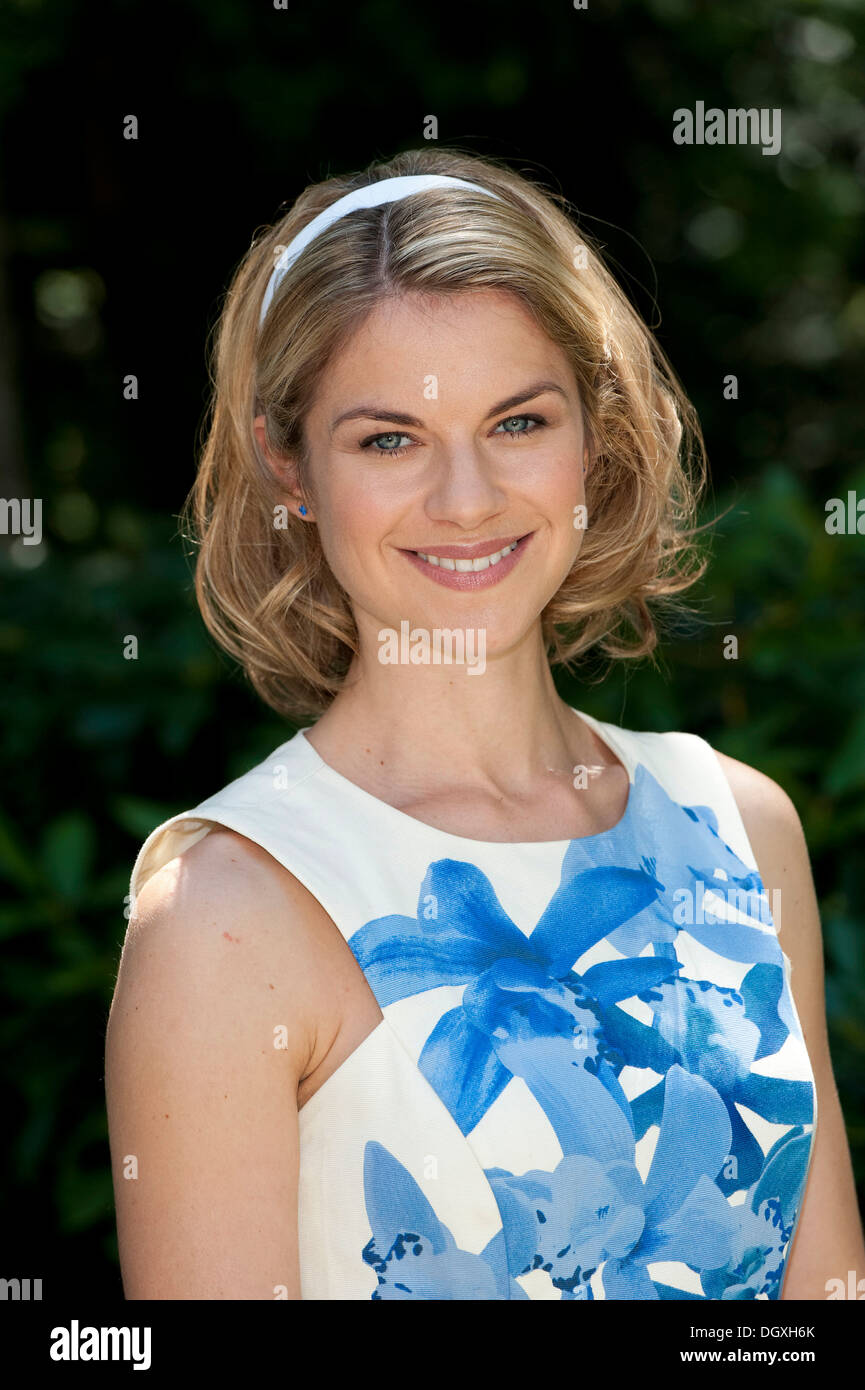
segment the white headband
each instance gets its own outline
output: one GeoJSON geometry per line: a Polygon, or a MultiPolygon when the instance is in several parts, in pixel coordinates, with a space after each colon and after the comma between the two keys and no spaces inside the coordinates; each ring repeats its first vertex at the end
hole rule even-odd
{"type": "Polygon", "coordinates": [[[487,194],[502,201],[499,195],[482,186],[457,177],[442,175],[425,174],[421,175],[393,177],[356,188],[335,201],[309,222],[282,251],[276,262],[262,300],[259,328],[263,323],[275,293],[287,271],[301,252],[324,228],[357,208],[374,206],[400,200],[424,189],[451,186],[461,186],[487,194]]]}

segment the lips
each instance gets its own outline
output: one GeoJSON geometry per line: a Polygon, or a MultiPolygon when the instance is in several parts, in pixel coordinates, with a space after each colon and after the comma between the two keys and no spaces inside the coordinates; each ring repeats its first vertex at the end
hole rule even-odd
{"type": "Polygon", "coordinates": [[[446,571],[455,572],[480,572],[499,563],[510,551],[514,549],[518,542],[514,541],[509,545],[489,554],[485,553],[475,558],[457,557],[453,558],[420,552],[415,552],[421,559],[434,566],[439,566],[446,571]]]}
{"type": "Polygon", "coordinates": [[[438,546],[429,552],[403,551],[408,561],[435,583],[454,589],[473,590],[489,587],[502,581],[518,564],[534,533],[530,533],[520,538],[497,539],[468,546],[438,546]]]}
{"type": "Polygon", "coordinates": [[[461,559],[474,559],[491,555],[509,548],[523,537],[516,534],[501,538],[495,538],[470,544],[456,545],[435,545],[428,548],[421,547],[413,548],[413,553],[454,560],[461,559]]]}

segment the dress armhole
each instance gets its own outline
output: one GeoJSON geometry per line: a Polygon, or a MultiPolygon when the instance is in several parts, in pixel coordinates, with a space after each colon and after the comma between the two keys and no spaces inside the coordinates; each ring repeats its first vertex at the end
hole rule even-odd
{"type": "Polygon", "coordinates": [[[342,931],[343,905],[338,894],[334,894],[301,853],[288,850],[284,838],[269,826],[266,812],[262,815],[260,808],[246,804],[219,805],[215,798],[210,802],[172,817],[156,827],[141,845],[131,872],[129,895],[129,914],[131,918],[137,896],[146,883],[160,868],[204,838],[210,831],[220,828],[231,830],[264,850],[305,888],[342,931]]]}
{"type": "Polygon", "coordinates": [[[182,812],[157,826],[147,837],[140,848],[131,872],[129,892],[130,914],[137,896],[148,880],[162,867],[178,855],[190,848],[220,823],[216,820],[199,818],[190,812],[182,812]]]}

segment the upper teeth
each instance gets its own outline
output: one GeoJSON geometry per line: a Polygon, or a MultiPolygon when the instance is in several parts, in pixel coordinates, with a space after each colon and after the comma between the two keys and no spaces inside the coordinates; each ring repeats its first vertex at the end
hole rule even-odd
{"type": "Polygon", "coordinates": [[[419,552],[415,552],[419,557],[432,565],[459,572],[478,572],[498,563],[503,557],[515,549],[519,542],[516,541],[506,547],[492,554],[472,559],[452,559],[419,552]]]}

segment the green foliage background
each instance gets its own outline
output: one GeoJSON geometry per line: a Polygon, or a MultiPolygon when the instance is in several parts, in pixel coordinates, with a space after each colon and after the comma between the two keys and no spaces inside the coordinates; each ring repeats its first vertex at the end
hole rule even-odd
{"type": "Polygon", "coordinates": [[[489,3],[409,11],[392,0],[301,14],[215,0],[178,0],[170,16],[117,0],[95,13],[78,0],[16,0],[4,10],[0,65],[3,138],[0,240],[2,371],[3,494],[44,498],[46,543],[7,545],[2,554],[0,749],[4,774],[0,822],[2,1073],[8,1137],[4,1155],[4,1274],[84,1281],[92,1294],[119,1294],[103,1093],[104,1028],[123,936],[129,870],[142,838],[161,818],[192,805],[261,758],[293,731],[260,706],[206,637],[191,599],[191,574],[175,519],[194,472],[194,442],[206,395],[204,342],[230,271],[254,232],[308,181],[423,142],[424,116],[437,114],[441,141],[511,159],[569,194],[668,351],[703,419],[714,481],[703,519],[731,508],[714,531],[710,572],[692,597],[694,616],[671,627],[657,667],[617,668],[604,683],[561,682],[572,704],[632,728],[689,729],[775,778],[795,799],[809,842],[823,916],[831,1047],[861,1195],[865,1195],[865,738],[865,536],[826,534],[826,500],[864,489],[861,398],[865,331],[862,212],[865,195],[865,116],[861,54],[865,13],[853,0],[723,6],[679,0],[620,0],[579,12],[560,4],[489,3]],[[708,105],[782,108],[784,148],[777,158],[743,147],[673,147],[672,111],[701,99],[708,105]],[[139,115],[139,142],[121,140],[122,118],[139,115]],[[123,401],[122,380],[139,375],[140,401],[123,401]],[[738,660],[723,659],[725,635],[739,637],[738,660]],[[127,634],[139,638],[138,660],[122,659],[127,634]],[[724,400],[723,380],[738,376],[738,400],[724,400]]]}

